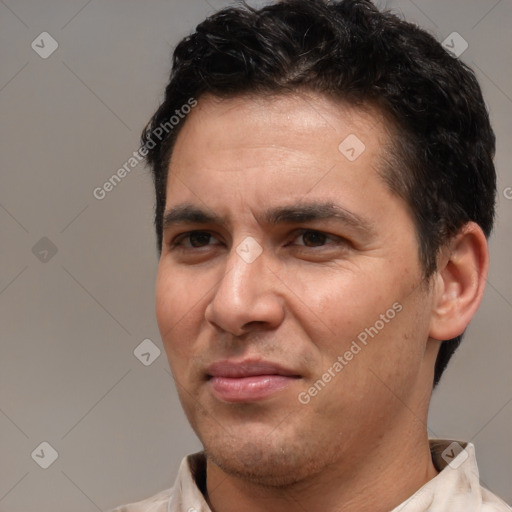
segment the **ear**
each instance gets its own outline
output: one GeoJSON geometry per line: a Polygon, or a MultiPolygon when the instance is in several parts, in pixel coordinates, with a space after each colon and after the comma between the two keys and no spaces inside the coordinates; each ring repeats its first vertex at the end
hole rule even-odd
{"type": "Polygon", "coordinates": [[[487,240],[480,226],[473,222],[469,222],[463,226],[450,242],[441,252],[435,277],[433,303],[429,336],[437,340],[449,340],[463,333],[479,306],[483,295],[489,267],[489,254],[487,240]]]}

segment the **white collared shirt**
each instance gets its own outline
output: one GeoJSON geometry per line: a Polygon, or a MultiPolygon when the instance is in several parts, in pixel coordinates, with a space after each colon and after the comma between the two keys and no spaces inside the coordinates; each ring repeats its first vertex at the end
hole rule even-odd
{"type": "MultiPolygon", "coordinates": [[[[389,512],[511,512],[512,508],[488,490],[480,485],[479,476],[473,444],[460,441],[429,439],[433,463],[439,474],[424,485],[409,498],[389,512]]],[[[174,486],[146,500],[115,508],[109,512],[211,512],[203,494],[206,483],[206,461],[202,451],[184,458],[181,463],[174,486]]]]}

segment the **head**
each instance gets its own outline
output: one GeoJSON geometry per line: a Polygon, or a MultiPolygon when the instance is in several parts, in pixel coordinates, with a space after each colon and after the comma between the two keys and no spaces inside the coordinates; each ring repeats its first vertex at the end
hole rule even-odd
{"type": "MultiPolygon", "coordinates": [[[[474,299],[464,312],[440,319],[440,297],[448,298],[463,288],[456,262],[473,258],[475,268],[486,270],[484,244],[492,229],[495,196],[494,137],[478,83],[471,70],[450,54],[429,34],[391,14],[379,12],[368,0],[352,0],[328,3],[318,0],[289,0],[255,10],[246,6],[222,10],[205,21],[177,46],[165,99],[142,134],[156,189],[155,227],[161,256],[157,286],[157,317],[182,402],[194,428],[208,450],[208,431],[237,437],[232,415],[248,425],[255,440],[262,432],[276,467],[297,448],[293,440],[313,435],[313,420],[327,414],[353,413],[349,404],[368,397],[377,379],[386,383],[374,398],[390,405],[398,397],[407,403],[409,386],[417,378],[436,386],[480,299],[474,299]],[[288,361],[299,376],[292,385],[295,394],[305,393],[327,371],[336,382],[310,403],[310,421],[292,422],[287,426],[288,452],[269,432],[269,425],[279,419],[263,402],[247,404],[220,401],[206,390],[205,368],[216,360],[264,355],[275,361],[288,361]],[[334,234],[329,240],[319,233],[302,234],[303,249],[291,249],[288,229],[303,222],[313,229],[334,234]],[[187,249],[170,249],[180,226],[207,232],[187,239],[187,249]],[[325,212],[327,202],[350,212],[338,225],[325,212]],[[333,366],[337,356],[351,350],[359,356],[337,372],[333,366]],[[240,244],[258,256],[249,263],[236,252],[240,244]],[[344,378],[351,391],[335,391],[344,378]],[[394,398],[385,398],[385,387],[393,389],[394,398]],[[172,215],[164,222],[164,212],[177,206],[172,215]]],[[[381,409],[369,408],[368,421],[386,423],[381,409]]],[[[358,427],[348,420],[342,424],[346,444],[358,427]]],[[[261,447],[240,441],[236,449],[255,455],[261,447]]],[[[340,436],[333,425],[326,427],[326,436],[340,436]]],[[[286,413],[292,416],[304,404],[296,403],[286,413]]]]}

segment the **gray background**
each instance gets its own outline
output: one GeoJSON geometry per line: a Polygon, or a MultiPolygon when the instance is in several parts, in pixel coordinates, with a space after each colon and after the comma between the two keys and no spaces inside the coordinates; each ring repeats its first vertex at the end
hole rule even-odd
{"type": "MultiPolygon", "coordinates": [[[[159,103],[169,70],[171,48],[203,18],[228,2],[209,0],[108,0],[0,0],[0,148],[2,170],[0,177],[0,322],[1,328],[0,393],[0,512],[89,512],[144,498],[171,485],[181,457],[200,448],[181,411],[154,318],[154,284],[157,262],[152,221],[153,203],[152,182],[141,163],[101,201],[93,198],[92,189],[101,186],[137,149],[140,130],[159,103]],[[148,337],[163,351],[151,365],[144,366],[132,351],[148,337]],[[60,45],[51,56],[43,60],[30,46],[46,30],[60,45]],[[47,470],[35,463],[49,458],[48,448],[39,458],[30,455],[45,440],[60,456],[47,470]],[[45,236],[58,248],[53,257],[45,240],[32,249],[45,236]]],[[[512,185],[510,145],[512,102],[510,55],[511,0],[389,1],[387,5],[432,32],[441,41],[456,30],[470,45],[461,58],[475,69],[483,87],[498,139],[498,223],[491,242],[492,264],[484,301],[438,390],[434,394],[429,422],[430,436],[474,441],[484,484],[512,503],[512,417],[511,346],[512,288],[510,267],[512,203],[503,192],[512,185]]]]}

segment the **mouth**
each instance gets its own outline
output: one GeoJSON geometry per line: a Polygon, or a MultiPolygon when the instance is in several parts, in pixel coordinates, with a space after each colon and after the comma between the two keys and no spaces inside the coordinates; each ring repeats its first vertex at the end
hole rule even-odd
{"type": "Polygon", "coordinates": [[[245,361],[235,362],[226,360],[217,362],[209,366],[206,371],[207,375],[207,382],[214,396],[223,401],[230,402],[249,402],[262,400],[273,395],[289,386],[302,377],[297,372],[277,364],[263,361],[245,361]]]}

